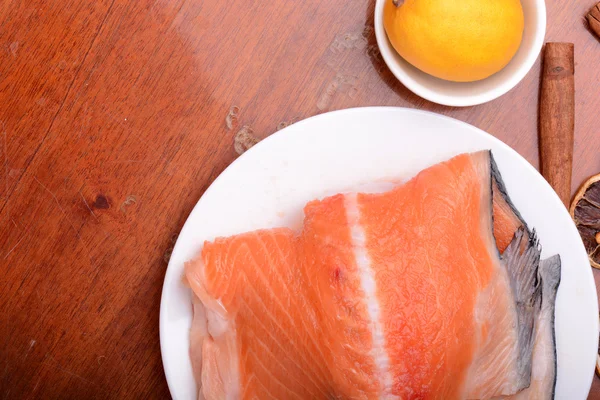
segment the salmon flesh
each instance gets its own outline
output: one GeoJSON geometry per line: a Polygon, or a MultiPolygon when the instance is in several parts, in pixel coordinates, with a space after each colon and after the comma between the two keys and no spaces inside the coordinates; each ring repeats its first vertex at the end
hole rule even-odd
{"type": "Polygon", "coordinates": [[[185,279],[192,290],[194,316],[190,336],[190,354],[200,399],[481,399],[504,398],[542,399],[553,397],[556,374],[554,330],[554,305],[560,277],[560,260],[557,256],[540,263],[541,245],[510,200],[490,150],[460,155],[424,170],[409,181],[383,193],[347,193],[309,202],[304,209],[305,218],[301,233],[284,228],[255,231],[205,242],[197,257],[185,265],[185,279]]]}

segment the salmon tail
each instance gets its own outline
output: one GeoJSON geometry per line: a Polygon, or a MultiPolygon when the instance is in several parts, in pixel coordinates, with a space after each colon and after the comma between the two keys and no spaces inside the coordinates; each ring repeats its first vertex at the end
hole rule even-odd
{"type": "Polygon", "coordinates": [[[534,342],[534,324],[540,308],[541,292],[538,276],[541,249],[535,231],[528,235],[525,227],[521,227],[516,232],[511,242],[503,254],[502,259],[508,273],[513,294],[517,313],[517,320],[518,360],[517,358],[518,378],[521,383],[521,387],[525,388],[530,385],[532,365],[532,357],[534,342]]]}

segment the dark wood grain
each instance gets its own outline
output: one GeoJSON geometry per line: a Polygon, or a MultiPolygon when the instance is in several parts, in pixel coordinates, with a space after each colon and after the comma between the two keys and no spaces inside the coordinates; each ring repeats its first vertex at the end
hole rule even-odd
{"type": "MultiPolygon", "coordinates": [[[[389,105],[419,108],[453,116],[486,130],[517,150],[536,167],[538,163],[538,106],[540,71],[539,61],[523,81],[508,94],[485,105],[461,109],[444,107],[422,100],[400,85],[386,68],[377,52],[372,27],[373,0],[331,1],[151,0],[4,0],[0,9],[0,257],[2,272],[0,286],[0,399],[165,398],[169,396],[161,365],[158,331],[160,293],[168,256],[185,219],[206,188],[237,155],[234,145],[237,131],[247,127],[238,139],[238,150],[296,120],[330,110],[364,105],[389,105]],[[225,121],[233,105],[238,115],[225,121]]],[[[600,42],[589,32],[584,17],[595,1],[548,0],[548,41],[575,42],[576,82],[576,119],[572,191],[586,177],[600,171],[600,133],[595,122],[600,104],[600,42]]],[[[600,386],[596,380],[591,397],[600,397],[600,386]]]]}

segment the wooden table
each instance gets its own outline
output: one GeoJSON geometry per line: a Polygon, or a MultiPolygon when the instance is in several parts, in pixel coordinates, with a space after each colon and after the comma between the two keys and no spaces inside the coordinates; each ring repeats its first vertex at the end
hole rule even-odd
{"type": "MultiPolygon", "coordinates": [[[[294,121],[330,110],[367,105],[388,105],[418,108],[449,115],[484,129],[513,147],[534,165],[538,166],[537,112],[540,62],[512,92],[485,105],[461,109],[444,107],[424,101],[399,84],[385,66],[376,47],[372,25],[374,0],[331,1],[151,0],[5,0],[0,8],[0,257],[0,399],[165,398],[169,396],[160,358],[158,323],[161,288],[171,250],[181,228],[193,206],[212,181],[239,155],[247,146],[294,121]]],[[[594,1],[548,0],[548,40],[574,42],[576,51],[576,129],[573,191],[584,178],[600,171],[600,133],[596,121],[600,103],[600,42],[587,30],[583,16],[594,1]]],[[[600,385],[596,379],[592,395],[600,398],[600,385]]]]}

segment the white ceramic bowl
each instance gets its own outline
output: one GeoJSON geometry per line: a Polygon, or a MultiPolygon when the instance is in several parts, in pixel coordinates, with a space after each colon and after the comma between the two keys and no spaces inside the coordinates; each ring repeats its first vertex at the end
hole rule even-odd
{"type": "Polygon", "coordinates": [[[519,49],[514,57],[507,66],[497,73],[481,81],[463,83],[446,81],[432,76],[416,68],[399,56],[389,41],[383,25],[383,12],[385,0],[377,0],[374,15],[374,26],[378,45],[383,58],[391,71],[407,88],[416,94],[430,101],[440,104],[451,106],[472,106],[490,101],[506,93],[520,82],[532,67],[540,52],[544,42],[546,26],[546,9],[544,0],[521,0],[525,17],[523,39],[519,49]]]}

